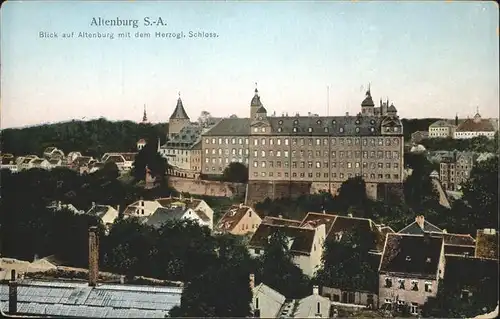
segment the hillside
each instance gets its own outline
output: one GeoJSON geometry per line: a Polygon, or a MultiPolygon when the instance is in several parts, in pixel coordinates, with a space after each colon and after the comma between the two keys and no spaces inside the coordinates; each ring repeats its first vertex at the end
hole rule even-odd
{"type": "Polygon", "coordinates": [[[29,154],[34,154],[41,155],[44,149],[49,146],[54,146],[62,150],[66,153],[73,151],[78,151],[93,156],[100,156],[104,153],[108,152],[119,151],[123,152],[136,150],[136,142],[141,138],[151,138],[155,139],[160,136],[162,144],[165,140],[165,134],[168,128],[168,123],[153,124],[141,124],[130,121],[122,121],[114,122],[101,118],[101,119],[86,121],[72,121],[21,128],[4,129],[1,133],[1,149],[2,153],[13,153],[15,156],[29,154]]]}

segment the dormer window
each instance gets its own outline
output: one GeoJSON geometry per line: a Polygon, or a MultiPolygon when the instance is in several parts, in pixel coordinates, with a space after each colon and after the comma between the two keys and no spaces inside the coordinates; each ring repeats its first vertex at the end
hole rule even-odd
{"type": "Polygon", "coordinates": [[[430,263],[431,262],[431,258],[429,256],[426,260],[427,263],[430,263]]]}
{"type": "Polygon", "coordinates": [[[370,122],[370,124],[374,125],[375,124],[375,120],[371,119],[370,122]]]}
{"type": "Polygon", "coordinates": [[[310,126],[308,129],[309,134],[310,133],[314,132],[313,131],[313,130],[310,126]]]}
{"type": "Polygon", "coordinates": [[[360,128],[358,127],[356,127],[355,130],[356,133],[359,133],[360,132],[360,128]]]}
{"type": "Polygon", "coordinates": [[[371,127],[370,130],[372,133],[375,131],[374,127],[371,127]]]}
{"type": "Polygon", "coordinates": [[[294,125],[298,125],[298,120],[294,120],[293,123],[294,125]]]}
{"type": "Polygon", "coordinates": [[[324,130],[324,132],[328,132],[329,131],[328,127],[325,127],[324,130]]]}
{"type": "Polygon", "coordinates": [[[262,119],[262,116],[259,116],[258,119],[260,121],[262,121],[263,117],[262,119]]]}
{"type": "Polygon", "coordinates": [[[334,120],[336,119],[332,120],[332,124],[335,125],[336,125],[336,120],[334,120]]]}
{"type": "Polygon", "coordinates": [[[340,127],[339,130],[340,133],[343,133],[344,132],[344,128],[342,127],[340,127]]]}
{"type": "Polygon", "coordinates": [[[293,132],[297,133],[296,132],[298,131],[297,127],[293,127],[293,132]]]}
{"type": "Polygon", "coordinates": [[[411,261],[411,256],[406,256],[406,261],[411,261]]]}
{"type": "Polygon", "coordinates": [[[278,123],[280,125],[284,124],[283,123],[283,120],[279,120],[278,123]]]}
{"type": "Polygon", "coordinates": [[[360,124],[360,120],[358,118],[355,122],[356,125],[359,125],[360,124]]]}
{"type": "Polygon", "coordinates": [[[258,132],[259,131],[257,127],[255,127],[253,131],[256,132],[258,132]]]}
{"type": "Polygon", "coordinates": [[[277,130],[278,132],[282,132],[282,128],[280,126],[277,130]]]}
{"type": "Polygon", "coordinates": [[[395,128],[394,126],[394,132],[398,132],[399,130],[400,129],[396,126],[395,128]]]}
{"type": "Polygon", "coordinates": [[[261,130],[261,132],[266,132],[266,128],[264,127],[262,127],[261,130]]]}

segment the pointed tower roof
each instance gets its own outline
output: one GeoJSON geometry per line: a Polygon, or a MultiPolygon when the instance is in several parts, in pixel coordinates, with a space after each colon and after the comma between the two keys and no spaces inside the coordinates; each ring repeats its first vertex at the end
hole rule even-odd
{"type": "Polygon", "coordinates": [[[189,121],[189,117],[184,109],[182,101],[180,97],[180,92],[179,94],[179,98],[178,98],[176,107],[170,118],[171,119],[188,119],[189,121]]]}
{"type": "Polygon", "coordinates": [[[370,86],[369,86],[367,91],[365,95],[365,99],[362,101],[361,106],[364,107],[374,107],[374,103],[372,98],[370,90],[370,86]]]}
{"type": "Polygon", "coordinates": [[[147,117],[146,106],[144,103],[144,107],[143,118],[142,120],[144,123],[148,121],[147,117]]]}
{"type": "Polygon", "coordinates": [[[258,106],[262,106],[262,102],[261,104],[259,93],[257,87],[257,83],[255,83],[256,87],[254,92],[255,92],[254,96],[251,101],[251,106],[255,106],[254,107],[258,106]]]}

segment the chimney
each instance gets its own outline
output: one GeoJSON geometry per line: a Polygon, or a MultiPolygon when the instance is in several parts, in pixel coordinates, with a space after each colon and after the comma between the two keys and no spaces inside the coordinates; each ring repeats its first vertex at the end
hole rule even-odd
{"type": "Polygon", "coordinates": [[[120,212],[120,205],[117,205],[116,210],[119,214],[120,212]]]}
{"type": "Polygon", "coordinates": [[[354,217],[353,216],[353,214],[351,213],[349,213],[346,215],[350,218],[354,217]]]}
{"type": "Polygon", "coordinates": [[[239,206],[241,209],[243,207],[243,203],[240,203],[239,206]]]}
{"type": "Polygon", "coordinates": [[[442,229],[444,230],[442,231],[445,235],[446,234],[448,233],[446,229],[442,229]]]}
{"type": "Polygon", "coordinates": [[[279,215],[278,218],[282,219],[283,217],[283,215],[279,215]]]}
{"type": "Polygon", "coordinates": [[[97,283],[99,273],[98,264],[99,253],[97,231],[97,227],[92,225],[89,229],[89,274],[88,283],[90,287],[95,287],[97,283]]]}
{"type": "Polygon", "coordinates": [[[319,295],[319,286],[315,285],[313,287],[313,295],[319,295]]]}
{"type": "Polygon", "coordinates": [[[420,215],[415,218],[415,222],[419,225],[421,229],[424,229],[424,225],[425,219],[423,215],[420,215]]]}
{"type": "Polygon", "coordinates": [[[182,193],[180,193],[179,196],[179,200],[182,200],[183,198],[182,193]]]}
{"type": "Polygon", "coordinates": [[[250,288],[253,292],[253,290],[255,286],[255,276],[254,274],[250,274],[249,277],[249,282],[250,288]]]}
{"type": "Polygon", "coordinates": [[[94,202],[92,202],[92,207],[96,206],[96,203],[94,202]]]}
{"type": "Polygon", "coordinates": [[[58,201],[57,205],[58,209],[61,209],[62,205],[61,201],[58,201]]]}
{"type": "Polygon", "coordinates": [[[126,276],[122,275],[120,277],[120,284],[124,284],[125,282],[125,277],[126,276]]]}
{"type": "Polygon", "coordinates": [[[347,118],[349,116],[349,112],[346,112],[345,115],[347,118]]]}
{"type": "Polygon", "coordinates": [[[8,310],[10,315],[17,313],[17,286],[16,273],[14,269],[12,269],[11,272],[11,279],[8,284],[9,289],[8,310]]]}

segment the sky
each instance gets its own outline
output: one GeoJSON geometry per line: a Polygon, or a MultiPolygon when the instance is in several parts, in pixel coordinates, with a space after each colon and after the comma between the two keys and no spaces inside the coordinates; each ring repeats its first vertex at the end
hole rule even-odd
{"type": "Polygon", "coordinates": [[[496,2],[388,1],[254,1],[250,2],[74,1],[7,1],[1,8],[1,128],[16,127],[80,119],[106,118],[112,120],[141,121],[145,104],[150,122],[167,122],[174,109],[179,93],[189,116],[194,122],[204,109],[218,118],[235,114],[240,117],[248,117],[256,83],[263,103],[269,113],[337,115],[358,113],[368,84],[377,105],[381,97],[392,101],[403,118],[474,116],[478,108],[483,117],[499,117],[499,11],[496,2]],[[93,19],[139,19],[139,27],[91,26],[93,19]],[[114,38],[78,38],[79,32],[114,33],[114,38]],[[155,32],[171,33],[184,32],[185,38],[155,38],[155,32]],[[189,38],[189,31],[216,33],[216,38],[189,38]],[[160,17],[165,25],[144,26],[145,16],[156,22],[160,17]],[[59,38],[40,37],[40,32],[56,32],[59,38]],[[119,32],[131,32],[131,38],[118,38],[119,32]],[[151,38],[135,38],[137,32],[150,34],[151,38]],[[72,33],[74,38],[62,38],[63,33],[72,33]]]}

